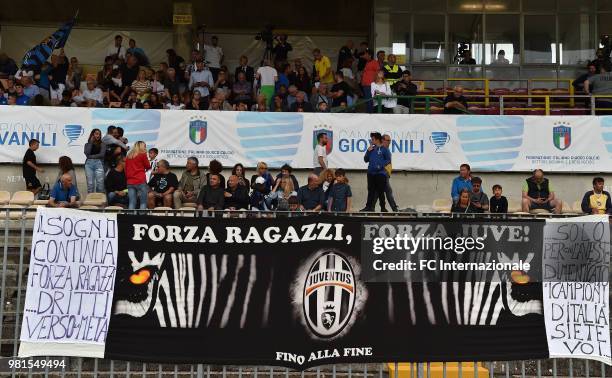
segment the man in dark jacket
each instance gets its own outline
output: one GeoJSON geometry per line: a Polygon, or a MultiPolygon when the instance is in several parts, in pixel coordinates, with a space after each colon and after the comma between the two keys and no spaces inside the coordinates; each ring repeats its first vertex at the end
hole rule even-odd
{"type": "Polygon", "coordinates": [[[553,212],[557,214],[561,214],[561,201],[555,198],[555,192],[553,187],[550,183],[548,179],[544,178],[544,172],[540,169],[536,169],[531,177],[525,180],[522,189],[522,212],[529,212],[532,210],[541,209],[553,212]]]}
{"type": "MultiPolygon", "coordinates": [[[[402,79],[393,84],[391,87],[395,93],[399,96],[413,96],[417,95],[418,88],[415,84],[411,82],[411,71],[406,70],[402,72],[402,79]]],[[[413,99],[399,98],[397,106],[393,109],[395,114],[409,114],[411,106],[412,100],[413,99]]]]}
{"type": "Polygon", "coordinates": [[[385,167],[391,163],[391,155],[389,151],[382,143],[382,135],[378,132],[370,133],[372,145],[367,150],[364,156],[364,161],[368,163],[367,179],[368,193],[366,205],[361,211],[374,211],[376,199],[380,202],[381,212],[387,212],[385,205],[385,197],[386,185],[388,176],[385,167]]]}
{"type": "Polygon", "coordinates": [[[244,210],[248,209],[249,203],[249,197],[248,192],[246,187],[242,185],[239,185],[239,178],[235,175],[231,175],[228,179],[228,187],[225,191],[224,196],[224,208],[230,210],[244,210]]]}
{"type": "Polygon", "coordinates": [[[220,179],[218,174],[209,174],[209,183],[202,188],[199,194],[197,204],[198,202],[198,210],[223,210],[224,206],[224,191],[220,184],[220,179]]]}

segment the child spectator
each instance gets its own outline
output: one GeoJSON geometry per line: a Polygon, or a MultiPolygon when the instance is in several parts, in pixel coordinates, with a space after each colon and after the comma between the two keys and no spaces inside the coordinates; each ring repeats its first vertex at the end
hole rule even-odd
{"type": "Polygon", "coordinates": [[[338,168],[335,172],[335,183],[329,188],[328,207],[328,211],[339,212],[351,212],[351,205],[352,195],[351,188],[346,177],[344,169],[338,168]]]}
{"type": "Polygon", "coordinates": [[[39,148],[40,144],[37,139],[31,139],[29,142],[29,147],[24,156],[23,161],[23,176],[25,180],[26,184],[26,189],[31,192],[35,195],[39,193],[42,187],[40,182],[36,176],[36,172],[45,172],[42,168],[38,167],[37,164],[36,156],[34,152],[39,148]]]}
{"type": "Polygon", "coordinates": [[[157,169],[158,159],[157,160],[158,153],[158,149],[156,148],[151,148],[148,150],[148,154],[149,162],[151,167],[146,173],[146,177],[147,183],[150,181],[151,177],[157,173],[157,169]]]}
{"type": "Polygon", "coordinates": [[[492,189],[494,196],[490,200],[489,207],[491,213],[508,213],[508,202],[505,196],[502,195],[503,190],[501,185],[495,184],[492,189]]]}

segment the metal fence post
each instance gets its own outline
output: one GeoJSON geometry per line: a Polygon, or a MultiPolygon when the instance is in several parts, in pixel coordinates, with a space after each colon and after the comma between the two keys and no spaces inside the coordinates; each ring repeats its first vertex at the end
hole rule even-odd
{"type": "Polygon", "coordinates": [[[504,97],[502,94],[499,98],[499,113],[500,115],[504,115],[504,97]]]}

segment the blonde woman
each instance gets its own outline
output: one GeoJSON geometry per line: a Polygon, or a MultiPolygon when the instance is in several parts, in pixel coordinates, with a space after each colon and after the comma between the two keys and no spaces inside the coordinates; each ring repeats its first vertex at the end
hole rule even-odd
{"type": "Polygon", "coordinates": [[[276,200],[276,210],[287,211],[289,208],[288,201],[292,194],[298,189],[294,187],[293,180],[289,177],[284,177],[277,181],[275,186],[270,194],[266,199],[267,204],[268,208],[273,208],[274,202],[272,201],[276,200]]]}
{"type": "Polygon", "coordinates": [[[128,153],[125,162],[125,173],[127,182],[129,203],[129,209],[136,209],[137,200],[139,203],[139,209],[147,209],[147,197],[149,189],[146,182],[146,174],[145,172],[151,168],[148,157],[146,144],[142,141],[137,141],[128,153]]]}
{"type": "Polygon", "coordinates": [[[321,188],[324,194],[324,204],[325,204],[324,208],[327,208],[327,204],[329,196],[331,192],[330,188],[331,189],[334,184],[335,178],[334,171],[328,168],[322,171],[319,175],[318,183],[321,188]]]}
{"type": "MultiPolygon", "coordinates": [[[[389,96],[393,95],[391,87],[385,79],[383,70],[377,72],[375,81],[371,85],[371,94],[373,99],[378,95],[385,96],[389,96]]],[[[397,105],[397,101],[394,97],[393,99],[386,98],[382,100],[383,110],[384,113],[392,113],[393,109],[397,105]]],[[[376,107],[378,102],[374,99],[372,104],[376,107]]]]}
{"type": "Polygon", "coordinates": [[[252,176],[251,181],[251,188],[255,190],[255,182],[258,177],[262,177],[264,180],[265,194],[270,193],[274,184],[273,176],[269,173],[267,164],[264,162],[259,162],[257,165],[257,174],[252,176]]]}
{"type": "Polygon", "coordinates": [[[138,73],[137,79],[131,83],[131,87],[137,94],[138,99],[142,101],[146,99],[151,92],[152,86],[150,81],[146,77],[146,71],[142,68],[138,73]]]}

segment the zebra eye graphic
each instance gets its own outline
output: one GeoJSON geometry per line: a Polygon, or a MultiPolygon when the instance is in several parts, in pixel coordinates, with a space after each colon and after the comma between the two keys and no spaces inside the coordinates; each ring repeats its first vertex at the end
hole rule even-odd
{"type": "Polygon", "coordinates": [[[129,279],[132,284],[136,285],[140,285],[148,283],[151,277],[151,273],[149,269],[143,268],[132,274],[129,279]]]}
{"type": "Polygon", "coordinates": [[[523,271],[512,271],[510,277],[511,275],[512,282],[521,285],[529,283],[530,279],[529,275],[523,271]]]}

